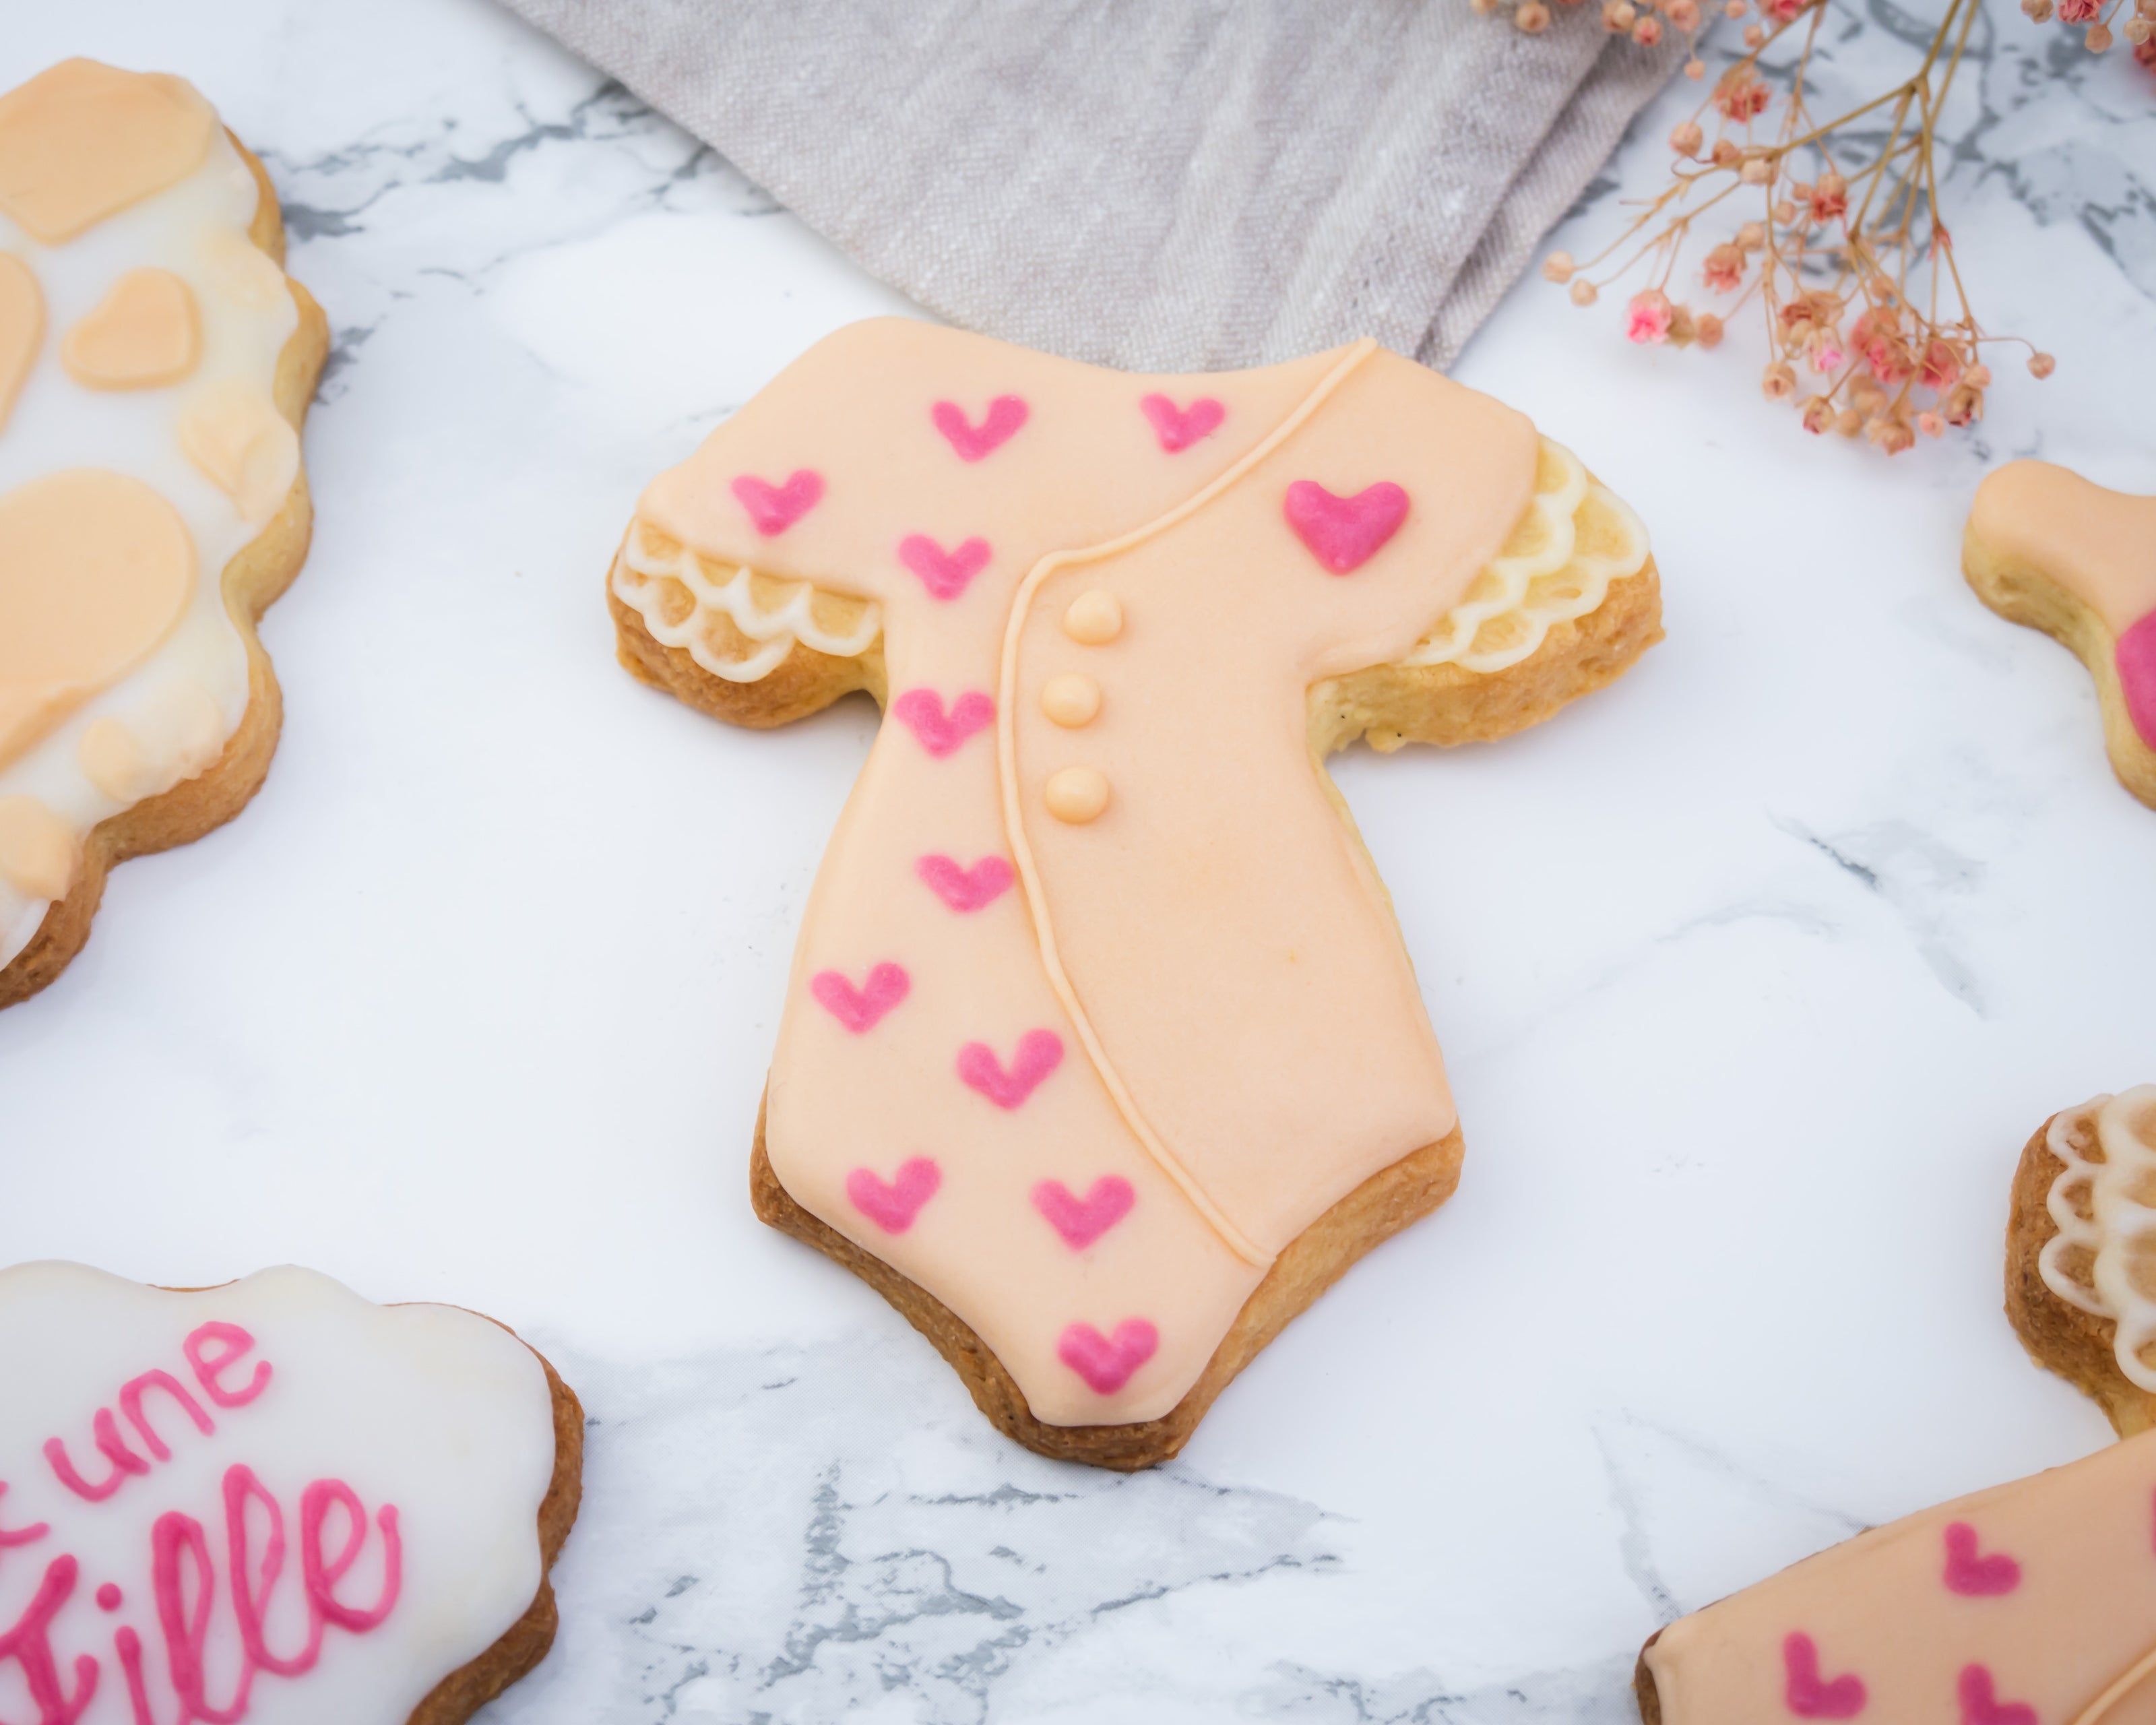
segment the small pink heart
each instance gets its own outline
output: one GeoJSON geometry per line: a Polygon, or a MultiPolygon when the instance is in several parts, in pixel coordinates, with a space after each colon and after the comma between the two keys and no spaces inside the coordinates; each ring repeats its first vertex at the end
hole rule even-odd
{"type": "Polygon", "coordinates": [[[1958,1594],[1972,1597],[2003,1595],[2016,1590],[2021,1578],[2020,1566],[2014,1558],[2000,1552],[1979,1556],[1978,1532],[1972,1525],[1957,1522],[1943,1530],[1946,1556],[1943,1580],[1949,1589],[1958,1594]]]}
{"type": "Polygon", "coordinates": [[[1137,1370],[1154,1355],[1158,1345],[1158,1332],[1152,1322],[1135,1317],[1118,1323],[1111,1337],[1104,1336],[1091,1324],[1075,1322],[1064,1330],[1058,1344],[1058,1357],[1100,1395],[1111,1395],[1120,1390],[1137,1370]]]}
{"type": "Polygon", "coordinates": [[[1400,486],[1387,480],[1376,483],[1352,497],[1337,496],[1313,480],[1301,480],[1289,485],[1283,507],[1287,522],[1324,568],[1336,575],[1348,574],[1365,562],[1393,536],[1407,517],[1409,496],[1400,486]]]}
{"type": "Polygon", "coordinates": [[[1789,1712],[1804,1718],[1850,1719],[1862,1712],[1867,1699],[1865,1683],[1855,1674],[1844,1674],[1830,1681],[1821,1681],[1816,1645],[1808,1635],[1796,1631],[1784,1639],[1784,1651],[1786,1674],[1785,1702],[1789,1712]]]}
{"type": "Polygon", "coordinates": [[[2145,745],[2156,750],[2156,612],[2152,612],[2129,628],[2118,642],[2114,655],[2129,719],[2145,745]]]}
{"type": "Polygon", "coordinates": [[[773,536],[783,532],[803,516],[823,496],[825,485],[821,475],[812,470],[796,470],[782,485],[773,485],[757,476],[744,474],[732,480],[731,489],[762,536],[773,536]]]}
{"type": "Polygon", "coordinates": [[[970,463],[979,461],[1001,446],[1028,422],[1029,407],[1021,397],[1004,394],[994,398],[978,427],[970,423],[962,408],[948,400],[935,403],[932,414],[936,429],[947,439],[961,459],[970,463]]]}
{"type": "Polygon", "coordinates": [[[995,707],[992,696],[977,691],[961,694],[947,711],[941,696],[932,690],[920,688],[904,692],[892,703],[891,714],[911,728],[923,747],[935,758],[947,757],[994,721],[995,707]]]}
{"type": "Polygon", "coordinates": [[[856,1168],[848,1177],[845,1191],[855,1207],[889,1235],[902,1234],[909,1229],[921,1209],[940,1188],[942,1176],[937,1162],[924,1157],[911,1157],[901,1164],[894,1181],[886,1183],[871,1168],[856,1168]]]}
{"type": "Polygon", "coordinates": [[[977,536],[966,539],[955,552],[946,552],[938,542],[924,534],[911,534],[901,541],[897,552],[901,562],[920,578],[932,596],[942,601],[959,597],[989,561],[991,550],[988,542],[977,536]]]}
{"type": "Polygon", "coordinates": [[[906,998],[911,987],[907,971],[894,963],[880,963],[873,967],[864,986],[858,989],[838,970],[826,970],[815,974],[809,985],[814,997],[850,1031],[857,1034],[867,1032],[906,998]]]}
{"type": "Polygon", "coordinates": [[[1210,434],[1224,419],[1224,406],[1212,398],[1199,398],[1187,408],[1179,409],[1166,395],[1153,393],[1143,397],[1140,407],[1154,429],[1162,449],[1168,454],[1178,453],[1210,434]]]}
{"type": "Polygon", "coordinates": [[[916,865],[917,875],[952,910],[964,914],[981,909],[1001,896],[1013,884],[1013,868],[1004,858],[991,855],[980,860],[970,869],[962,868],[954,859],[939,853],[919,857],[916,865]]]}
{"type": "Polygon", "coordinates": [[[1986,1666],[1972,1663],[1962,1670],[1958,1684],[1963,1725],[2038,1725],[2036,1709],[2025,1702],[2002,1702],[1996,1698],[1994,1678],[1986,1666]]]}
{"type": "Polygon", "coordinates": [[[1118,1176],[1106,1175],[1097,1179],[1085,1199],[1077,1199],[1060,1180],[1045,1180],[1035,1185],[1030,1196],[1034,1205],[1073,1250],[1084,1250],[1129,1213],[1135,1202],[1135,1191],[1128,1181],[1118,1176]]]}
{"type": "Polygon", "coordinates": [[[958,1055],[956,1068],[963,1082],[1004,1110],[1016,1110],[1060,1063],[1065,1051],[1060,1038],[1052,1031],[1038,1028],[1025,1033],[1019,1040],[1012,1066],[1005,1070],[988,1045],[978,1041],[965,1045],[958,1055]]]}

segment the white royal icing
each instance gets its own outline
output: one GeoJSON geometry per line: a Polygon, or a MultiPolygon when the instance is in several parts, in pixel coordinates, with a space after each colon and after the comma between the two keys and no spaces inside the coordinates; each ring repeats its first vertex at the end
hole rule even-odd
{"type": "Polygon", "coordinates": [[[2145,1085],[2056,1114],[2047,1132],[2046,1146],[2065,1165],[2049,1193],[2048,1209],[2058,1230],[2040,1255],[2039,1271],[2051,1291],[2081,1310],[2116,1322],[2115,1356],[2121,1372],[2138,1387],[2156,1394],[2156,1085],[2145,1085]]]}

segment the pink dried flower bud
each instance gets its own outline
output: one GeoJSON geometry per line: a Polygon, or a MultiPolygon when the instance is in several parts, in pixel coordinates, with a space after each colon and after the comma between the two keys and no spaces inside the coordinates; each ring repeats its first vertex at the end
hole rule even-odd
{"type": "Polygon", "coordinates": [[[1702,279],[1707,287],[1717,292],[1734,291],[1741,283],[1747,263],[1746,255],[1738,244],[1726,242],[1711,249],[1703,261],[1702,279]]]}
{"type": "Polygon", "coordinates": [[[1835,430],[1845,438],[1855,438],[1863,428],[1865,417],[1854,408],[1844,410],[1835,420],[1835,430]]]}
{"type": "Polygon", "coordinates": [[[1703,62],[1696,58],[1687,61],[1684,68],[1685,76],[1697,82],[1703,78],[1706,69],[1703,62]]]}
{"type": "Polygon", "coordinates": [[[1670,146],[1676,154],[1688,158],[1696,157],[1702,144],[1703,134],[1701,127],[1695,122],[1687,121],[1674,128],[1669,137],[1670,146]]]}
{"type": "Polygon", "coordinates": [[[1717,141],[1712,151],[1711,158],[1716,167],[1725,168],[1733,167],[1740,159],[1741,152],[1736,144],[1729,139],[1722,138],[1717,141]]]}
{"type": "Polygon", "coordinates": [[[1770,212],[1777,223],[1786,226],[1794,222],[1798,213],[1796,205],[1791,200],[1783,199],[1774,203],[1770,212]]]}
{"type": "Polygon", "coordinates": [[[1697,317],[1695,326],[1696,339],[1703,348],[1712,349],[1719,344],[1724,334],[1723,321],[1713,313],[1702,313],[1697,317]]]}
{"type": "Polygon", "coordinates": [[[1628,304],[1626,332],[1628,340],[1641,345],[1660,345],[1669,338],[1675,310],[1666,295],[1661,290],[1649,289],[1635,295],[1628,304]]]}
{"type": "Polygon", "coordinates": [[[1637,16],[1635,8],[1627,0],[1604,0],[1602,13],[1602,19],[1605,30],[1612,33],[1623,33],[1630,31],[1637,16]]]}
{"type": "Polygon", "coordinates": [[[1943,421],[1937,412],[1927,411],[1917,415],[1917,427],[1924,435],[1935,439],[1941,436],[1944,429],[1943,421]]]}
{"type": "Polygon", "coordinates": [[[1981,362],[1969,367],[1964,373],[1963,381],[1975,388],[1979,390],[1989,387],[1993,380],[1989,367],[1981,362]]]}
{"type": "Polygon", "coordinates": [[[1965,426],[1982,417],[1983,398],[1982,391],[1966,379],[1948,393],[1941,409],[1947,424],[1958,427],[1965,426]]]}
{"type": "Polygon", "coordinates": [[[1749,64],[1740,62],[1726,72],[1717,84],[1713,98],[1716,107],[1730,123],[1746,123],[1763,112],[1771,100],[1771,90],[1749,64]]]}
{"type": "Polygon", "coordinates": [[[1963,368],[1962,356],[1948,341],[1935,338],[1927,345],[1919,373],[1922,383],[1937,391],[1943,391],[1950,388],[1960,377],[1963,368]]]}
{"type": "Polygon", "coordinates": [[[1739,171],[1740,180],[1747,185],[1763,186],[1771,182],[1776,173],[1776,163],[1770,155],[1753,155],[1744,158],[1739,171]]]}
{"type": "Polygon", "coordinates": [[[1802,422],[1806,430],[1815,434],[1822,434],[1834,424],[1836,414],[1831,402],[1825,397],[1815,396],[1805,401],[1802,407],[1802,422]]]}
{"type": "Polygon", "coordinates": [[[2100,0],[2056,0],[2055,11],[2059,21],[2069,24],[2083,24],[2095,22],[2101,12],[2100,0]]]}
{"type": "Polygon", "coordinates": [[[2099,23],[2091,26],[2085,33],[2084,43],[2088,50],[2093,53],[2105,53],[2113,44],[2112,32],[2105,24],[2099,23]]]}
{"type": "MultiPolygon", "coordinates": [[[[1830,172],[1822,175],[1808,193],[1812,219],[1823,222],[1843,217],[1847,210],[1846,182],[1839,173],[1830,172]]],[[[1797,194],[1801,198],[1807,194],[1800,190],[1797,194]]]]}
{"type": "Polygon", "coordinates": [[[2052,0],[2021,0],[2021,9],[2030,20],[2039,24],[2049,22],[2053,14],[2052,0]]]}
{"type": "Polygon", "coordinates": [[[2028,368],[2031,375],[2040,380],[2049,377],[2056,368],[2054,357],[2047,353],[2038,352],[2031,356],[2028,362],[2028,368]]]}
{"type": "Polygon", "coordinates": [[[2156,33],[2156,25],[2148,18],[2137,14],[2128,19],[2123,28],[2122,33],[2128,41],[2137,47],[2150,40],[2152,33],[2156,33]]]}
{"type": "Polygon", "coordinates": [[[1785,400],[1794,395],[1796,387],[1796,378],[1793,368],[1785,362],[1777,361],[1766,368],[1763,377],[1762,388],[1763,395],[1769,400],[1785,400]]]}
{"type": "Polygon", "coordinates": [[[1542,272],[1545,279],[1553,283],[1563,284],[1570,280],[1577,266],[1569,252],[1557,250],[1548,254],[1542,265],[1542,272]]]}
{"type": "Polygon", "coordinates": [[[1650,48],[1657,45],[1661,39],[1663,27],[1661,19],[1650,15],[1640,18],[1634,25],[1631,34],[1634,41],[1640,45],[1650,48]]]}
{"type": "Polygon", "coordinates": [[[2137,15],[2156,21],[2156,0],[2136,0],[2135,9],[2137,15]]]}
{"type": "Polygon", "coordinates": [[[1474,11],[1479,15],[1488,16],[1495,12],[1498,4],[1498,0],[1470,0],[1474,11]]]}
{"type": "Polygon", "coordinates": [[[1743,17],[1747,9],[1743,0],[1727,0],[1723,8],[1724,16],[1733,20],[1743,17]]]}
{"type": "Polygon", "coordinates": [[[1892,455],[1904,452],[1914,445],[1915,434],[1912,427],[1900,417],[1881,415],[1872,419],[1866,429],[1869,440],[1887,454],[1892,455]]]}
{"type": "Polygon", "coordinates": [[[1599,291],[1594,284],[1584,277],[1573,281],[1568,295],[1575,305],[1584,307],[1593,305],[1599,297],[1599,291]]]}
{"type": "Polygon", "coordinates": [[[1741,249],[1748,253],[1758,251],[1765,247],[1767,237],[1764,228],[1758,222],[1748,222],[1741,226],[1737,233],[1736,242],[1741,249]]]}
{"type": "Polygon", "coordinates": [[[1864,290],[1867,297],[1881,305],[1891,305],[1898,296],[1893,282],[1883,275],[1875,273],[1866,278],[1864,284],[1864,290]]]}
{"type": "Polygon", "coordinates": [[[1670,0],[1665,9],[1671,27],[1686,33],[1695,32],[1701,23],[1702,15],[1698,0],[1670,0]]]}
{"type": "Polygon", "coordinates": [[[1765,30],[1759,25],[1755,23],[1747,27],[1743,33],[1743,41],[1748,49],[1756,49],[1763,45],[1765,39],[1765,30]]]}
{"type": "Polygon", "coordinates": [[[1531,35],[1540,34],[1549,28],[1551,15],[1548,8],[1541,0],[1524,0],[1514,12],[1513,21],[1519,31],[1531,35]]]}

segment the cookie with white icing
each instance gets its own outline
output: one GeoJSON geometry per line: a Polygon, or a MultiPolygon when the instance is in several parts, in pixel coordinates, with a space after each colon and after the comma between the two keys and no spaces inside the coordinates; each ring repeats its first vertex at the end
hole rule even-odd
{"type": "Polygon", "coordinates": [[[2156,809],[2156,498],[2111,491],[2058,465],[2022,459],[1992,473],[1979,487],[1964,534],[1964,567],[1969,584],[1991,608],[2011,620],[2045,631],[2081,656],[2097,686],[2108,757],[2120,782],[2141,801],[2156,809]]]}
{"type": "Polygon", "coordinates": [[[53,981],[86,940],[107,871],[117,861],[196,839],[237,814],[265,777],[282,716],[279,691],[254,624],[305,561],[312,521],[298,433],[327,351],[326,320],[305,290],[284,275],[282,219],[266,173],[185,80],[74,59],[0,96],[0,1008],[53,981]]]}
{"type": "Polygon", "coordinates": [[[932,325],[884,319],[819,342],[644,495],[608,578],[623,662],[636,675],[732,723],[779,725],[865,689],[886,716],[809,900],[751,1165],[757,1211],[866,1278],[941,1348],[1000,1427],[1043,1453],[1131,1468],[1174,1454],[1225,1383],[1356,1258],[1443,1200],[1456,1182],[1462,1142],[1442,1061],[1384,890],[1319,761],[1363,735],[1377,747],[1505,736],[1620,675],[1659,634],[1658,588],[1644,531],[1627,509],[1518,413],[1365,342],[1258,372],[1147,378],[1071,363],[932,325]]]}
{"type": "Polygon", "coordinates": [[[2025,1149],[2015,1184],[2007,1250],[2007,1312],[2033,1358],[2081,1388],[2105,1409],[2124,1440],[2086,1459],[1876,1528],[1671,1625],[1649,1642],[1637,1669],[1637,1693],[1647,1725],[1782,1725],[1792,1719],[1855,1719],[1903,1725],[2138,1725],[2156,1712],[2156,1085],[2064,1110],[2039,1129],[2025,1149]]]}
{"type": "Polygon", "coordinates": [[[556,1613],[548,1572],[575,1518],[580,1491],[583,1415],[575,1398],[542,1358],[498,1323],[453,1307],[373,1305],[323,1276],[286,1266],[203,1291],[147,1288],[79,1265],[43,1262],[0,1274],[0,1719],[41,1725],[158,1725],[197,1719],[240,1725],[456,1725],[533,1667],[552,1644],[556,1613]]]}

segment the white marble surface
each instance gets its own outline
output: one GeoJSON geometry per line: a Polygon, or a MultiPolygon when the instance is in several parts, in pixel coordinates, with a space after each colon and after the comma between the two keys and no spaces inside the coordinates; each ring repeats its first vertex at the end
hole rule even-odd
{"type": "MultiPolygon", "coordinates": [[[[634,684],[614,666],[600,578],[638,488],[819,332],[896,302],[708,154],[482,0],[78,2],[9,11],[0,86],[72,51],[190,74],[264,157],[286,200],[294,268],[328,306],[338,346],[306,442],[321,511],[312,561],[264,630],[287,691],[285,744],[257,804],[208,841],[118,871],[90,948],[56,988],[0,1017],[0,1260],[71,1255],[147,1281],[200,1284],[294,1259],[384,1299],[447,1298],[500,1315],[549,1348],[593,1414],[587,1507],[559,1574],[564,1630],[552,1660],[488,1715],[501,1721],[1004,1720],[1621,1721],[1632,1651],[1652,1628],[1864,1523],[2087,1451],[2107,1436],[2099,1416],[2025,1361],[1998,1310],[2006,1184],[2023,1138],[2054,1107],[2156,1075],[2156,820],[2111,780],[2085,674],[2062,649],[1984,612],[1957,576],[1960,517],[1986,463],[2039,450],[2114,483],[2156,490],[2156,84],[2118,53],[2095,63],[1996,0],[1968,72],[1953,228],[1986,318],[2059,354],[2050,385],[2003,373],[1982,434],[1899,459],[1810,439],[1756,396],[1757,334],[1741,328],[1715,356],[1632,348],[1538,281],[1517,290],[1460,368],[1582,452],[1654,529],[1670,638],[1616,689],[1502,747],[1346,760],[1338,774],[1392,887],[1460,1095],[1470,1160],[1458,1199],[1357,1270],[1231,1388],[1178,1465],[1128,1480],[1040,1462],[994,1435],[926,1347],[861,1286],[752,1219],[742,1170],[796,916],[874,720],[855,703],[778,735],[730,732],[634,684]]],[[[1906,17],[1880,1],[1836,18],[1838,69],[1893,71],[1906,17]]],[[[1680,87],[1620,158],[1630,185],[1658,173],[1680,87]]],[[[1577,250],[1614,218],[1606,194],[1562,237],[1577,250]]]]}

